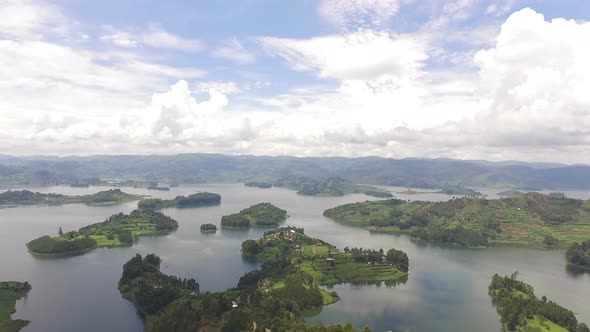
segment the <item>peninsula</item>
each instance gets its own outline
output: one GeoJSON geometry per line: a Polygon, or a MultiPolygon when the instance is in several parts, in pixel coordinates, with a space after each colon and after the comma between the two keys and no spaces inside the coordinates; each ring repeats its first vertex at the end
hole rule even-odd
{"type": "Polygon", "coordinates": [[[31,289],[31,285],[27,282],[7,281],[9,282],[0,282],[0,332],[15,332],[20,330],[27,325],[29,321],[18,319],[12,321],[11,316],[15,311],[16,301],[25,296],[31,289]]]}
{"type": "Polygon", "coordinates": [[[288,216],[286,211],[277,207],[270,203],[259,203],[250,207],[240,211],[240,212],[224,216],[221,219],[221,227],[240,228],[245,228],[253,226],[276,226],[286,221],[288,216]]]}
{"type": "Polygon", "coordinates": [[[549,300],[544,296],[540,299],[535,295],[533,287],[517,279],[517,271],[510,276],[506,276],[502,277],[497,274],[494,275],[489,286],[489,294],[492,299],[493,303],[501,317],[501,321],[503,325],[503,331],[520,331],[557,332],[590,332],[590,330],[586,324],[578,322],[573,312],[549,300]]]}
{"type": "Polygon", "coordinates": [[[590,239],[581,243],[573,243],[568,249],[566,253],[566,261],[570,264],[590,270],[590,239]]]}
{"type": "Polygon", "coordinates": [[[106,247],[129,246],[138,241],[140,236],[155,235],[159,235],[166,234],[178,228],[177,221],[159,212],[155,212],[151,210],[134,210],[128,215],[121,213],[113,215],[104,221],[81,228],[77,231],[71,231],[57,237],[43,236],[27,243],[27,247],[32,254],[56,256],[65,255],[80,254],[98,247],[106,247]]]}
{"type": "Polygon", "coordinates": [[[349,225],[361,227],[374,231],[411,234],[415,238],[435,242],[447,242],[465,246],[481,247],[490,244],[504,244],[534,246],[565,246],[590,238],[590,201],[586,201],[534,193],[528,193],[512,197],[490,200],[483,198],[462,197],[443,202],[404,201],[397,199],[346,204],[324,211],[324,215],[336,221],[349,225]]]}
{"type": "Polygon", "coordinates": [[[28,205],[41,204],[52,205],[69,204],[104,205],[113,205],[142,199],[144,196],[125,193],[119,189],[111,189],[87,195],[74,195],[74,196],[52,193],[44,193],[34,192],[27,190],[10,190],[0,193],[0,205],[28,205]]]}
{"type": "MultiPolygon", "coordinates": [[[[389,281],[391,286],[407,277],[400,269],[407,269],[407,257],[404,252],[390,250],[391,254],[359,250],[357,254],[341,252],[323,241],[305,236],[302,229],[282,228],[265,233],[262,239],[245,241],[241,248],[262,262],[261,269],[248,272],[241,277],[236,287],[223,292],[201,292],[199,283],[193,278],[183,279],[173,276],[167,276],[160,272],[161,259],[152,253],[145,256],[137,255],[125,264],[118,288],[125,299],[131,301],[145,320],[145,331],[170,330],[171,326],[176,331],[300,331],[305,332],[320,331],[359,331],[349,324],[345,326],[337,325],[308,324],[304,322],[302,311],[332,303],[338,299],[336,292],[329,293],[321,288],[320,284],[336,282],[347,282],[353,279],[376,282],[389,281]],[[307,254],[303,248],[312,247],[307,254]],[[366,264],[365,259],[375,265],[366,264]]],[[[371,332],[366,327],[362,332],[371,332]]]]}
{"type": "Polygon", "coordinates": [[[284,187],[296,190],[299,195],[312,196],[342,196],[346,194],[351,194],[355,193],[360,194],[365,194],[371,196],[385,198],[392,197],[392,194],[385,190],[377,187],[364,185],[359,185],[345,179],[337,177],[332,177],[321,180],[305,177],[293,177],[279,180],[274,185],[278,187],[284,187]]]}
{"type": "Polygon", "coordinates": [[[221,196],[218,194],[206,192],[200,192],[185,196],[178,195],[173,199],[167,200],[155,198],[144,199],[138,202],[138,209],[151,209],[156,210],[173,207],[180,208],[198,207],[203,206],[219,205],[221,201],[221,196]]]}

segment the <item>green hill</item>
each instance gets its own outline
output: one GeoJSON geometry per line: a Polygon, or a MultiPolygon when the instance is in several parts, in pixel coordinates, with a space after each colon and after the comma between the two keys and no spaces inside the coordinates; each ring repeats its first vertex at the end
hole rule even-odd
{"type": "Polygon", "coordinates": [[[409,202],[398,199],[347,204],[324,211],[324,215],[338,222],[375,231],[412,233],[415,237],[427,240],[479,246],[486,245],[480,237],[484,237],[491,243],[500,243],[520,245],[543,245],[547,236],[556,238],[559,245],[564,246],[590,238],[590,201],[585,201],[534,193],[529,193],[495,200],[489,200],[482,198],[458,198],[443,202],[409,202]]]}
{"type": "Polygon", "coordinates": [[[243,228],[253,226],[275,226],[284,222],[288,216],[286,211],[275,206],[270,203],[259,203],[242,210],[238,213],[228,215],[221,217],[221,227],[228,227],[243,228]]]}

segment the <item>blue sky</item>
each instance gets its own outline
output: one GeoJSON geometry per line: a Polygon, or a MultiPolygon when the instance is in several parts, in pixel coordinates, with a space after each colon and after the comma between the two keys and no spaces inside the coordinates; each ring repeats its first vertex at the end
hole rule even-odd
{"type": "Polygon", "coordinates": [[[456,0],[450,1],[371,0],[268,1],[65,1],[0,0],[0,59],[5,65],[0,70],[0,149],[8,154],[86,154],[212,152],[235,154],[321,156],[446,157],[472,159],[590,162],[584,151],[590,148],[590,101],[587,96],[589,69],[590,3],[583,1],[456,0]]]}

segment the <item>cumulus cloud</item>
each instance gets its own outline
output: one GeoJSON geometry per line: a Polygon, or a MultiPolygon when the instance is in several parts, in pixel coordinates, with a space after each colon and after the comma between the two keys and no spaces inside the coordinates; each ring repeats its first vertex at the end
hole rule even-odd
{"type": "Polygon", "coordinates": [[[322,0],[318,8],[318,13],[323,19],[341,29],[353,31],[359,28],[378,27],[383,25],[399,11],[400,4],[400,0],[322,0]]]}
{"type": "Polygon", "coordinates": [[[66,20],[57,7],[47,4],[36,4],[29,0],[0,0],[0,36],[4,35],[15,37],[39,38],[43,33],[59,31],[63,30],[66,20]]]}

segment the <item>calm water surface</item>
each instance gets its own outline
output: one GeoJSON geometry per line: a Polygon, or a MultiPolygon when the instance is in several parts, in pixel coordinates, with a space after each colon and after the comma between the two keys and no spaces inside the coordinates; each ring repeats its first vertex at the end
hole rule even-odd
{"type": "MultiPolygon", "coordinates": [[[[13,207],[0,209],[0,280],[28,280],[34,288],[25,298],[17,303],[17,311],[13,317],[33,321],[23,331],[142,331],[142,323],[133,306],[121,297],[116,288],[124,263],[137,253],[156,253],[163,259],[162,268],[164,273],[197,278],[203,290],[223,290],[234,286],[242,274],[258,266],[241,258],[240,245],[243,240],[260,236],[263,230],[257,229],[238,231],[221,230],[214,234],[201,233],[199,228],[202,223],[219,224],[221,216],[265,200],[287,210],[290,216],[286,224],[305,228],[307,235],[321,238],[341,248],[347,245],[379,249],[398,248],[407,252],[410,259],[410,276],[407,282],[396,287],[340,285],[333,287],[343,299],[310,317],[308,321],[339,322],[351,321],[359,327],[367,325],[380,332],[395,328],[411,331],[500,331],[499,318],[487,294],[487,287],[493,273],[510,274],[518,269],[521,279],[532,284],[539,296],[544,295],[573,310],[580,321],[590,322],[590,275],[566,270],[562,251],[503,247],[494,247],[483,250],[416,244],[406,236],[370,233],[364,230],[340,225],[322,216],[324,210],[341,204],[371,199],[363,195],[350,195],[343,197],[300,197],[293,191],[276,188],[269,189],[247,188],[239,183],[172,188],[170,192],[147,191],[143,189],[123,188],[126,192],[146,194],[164,198],[201,191],[211,191],[222,195],[221,206],[187,209],[164,209],[164,213],[178,220],[180,227],[175,233],[160,237],[144,237],[131,248],[98,249],[81,256],[61,258],[38,258],[27,253],[24,243],[41,235],[56,234],[60,225],[65,232],[100,221],[115,213],[132,211],[136,206],[136,202],[106,207],[91,207],[79,205],[13,207]]],[[[81,188],[47,187],[33,190],[69,194],[85,194],[107,189],[103,187],[81,188]]],[[[420,194],[399,198],[426,200],[445,200],[451,196],[436,194],[420,194]]]]}

